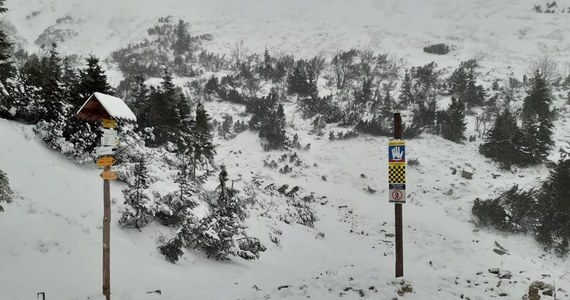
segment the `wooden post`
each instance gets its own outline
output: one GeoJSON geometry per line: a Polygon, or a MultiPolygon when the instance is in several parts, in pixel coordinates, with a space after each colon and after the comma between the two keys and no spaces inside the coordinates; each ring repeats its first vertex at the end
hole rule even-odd
{"type": "MultiPolygon", "coordinates": [[[[110,222],[111,216],[110,193],[110,180],[104,178],[104,208],[103,231],[103,287],[102,285],[103,294],[106,298],[106,300],[110,300],[110,234],[110,222]]],[[[104,170],[106,171],[110,171],[110,166],[106,166],[104,170]]]]}
{"type": "MultiPolygon", "coordinates": [[[[402,203],[395,203],[395,250],[396,254],[395,277],[401,277],[404,275],[403,258],[403,226],[402,207],[402,203]]],[[[402,139],[401,124],[401,118],[400,113],[394,113],[394,139],[402,139]]]]}

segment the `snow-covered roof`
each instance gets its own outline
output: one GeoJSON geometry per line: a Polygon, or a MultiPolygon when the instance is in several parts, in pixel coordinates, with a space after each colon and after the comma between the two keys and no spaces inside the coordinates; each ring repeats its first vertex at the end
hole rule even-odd
{"type": "Polygon", "coordinates": [[[122,99],[95,91],[82,106],[76,114],[79,118],[91,121],[99,121],[103,118],[110,118],[136,122],[137,120],[134,114],[122,99]]]}

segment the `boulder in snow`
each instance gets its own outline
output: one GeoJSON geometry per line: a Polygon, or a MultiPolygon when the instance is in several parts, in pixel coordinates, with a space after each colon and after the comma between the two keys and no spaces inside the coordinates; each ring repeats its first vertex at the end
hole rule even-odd
{"type": "Polygon", "coordinates": [[[474,169],[472,167],[468,166],[465,166],[462,171],[461,176],[466,179],[472,179],[474,174],[474,169]]]}

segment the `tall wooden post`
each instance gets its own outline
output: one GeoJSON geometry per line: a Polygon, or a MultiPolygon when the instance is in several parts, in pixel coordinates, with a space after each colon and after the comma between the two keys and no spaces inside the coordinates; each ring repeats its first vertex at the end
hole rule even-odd
{"type": "MultiPolygon", "coordinates": [[[[395,203],[395,248],[396,254],[395,277],[401,277],[404,275],[403,252],[403,226],[402,207],[402,203],[395,203]]],[[[394,113],[394,139],[398,140],[402,138],[401,125],[401,118],[400,113],[394,113]]]]}
{"type": "MultiPolygon", "coordinates": [[[[104,208],[103,231],[103,287],[102,285],[103,294],[106,298],[106,300],[110,300],[110,234],[110,224],[111,214],[110,191],[110,179],[104,179],[104,208]]],[[[110,166],[106,166],[103,171],[110,172],[111,169],[110,166]]]]}

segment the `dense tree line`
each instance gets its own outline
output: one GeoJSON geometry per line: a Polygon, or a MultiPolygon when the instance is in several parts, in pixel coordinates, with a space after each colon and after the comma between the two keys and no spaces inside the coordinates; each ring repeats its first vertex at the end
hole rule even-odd
{"type": "Polygon", "coordinates": [[[78,120],[75,115],[80,106],[93,92],[99,92],[113,94],[97,57],[91,55],[85,59],[86,66],[79,70],[72,67],[68,57],[61,57],[55,44],[43,53],[35,54],[20,53],[15,70],[2,84],[5,91],[1,96],[0,116],[30,124],[36,124],[35,130],[49,146],[79,161],[83,161],[89,158],[97,143],[98,132],[95,124],[78,120]]]}
{"type": "Polygon", "coordinates": [[[189,31],[189,23],[179,19],[176,24],[171,17],[159,18],[159,24],[146,30],[149,36],[139,43],[130,44],[126,47],[113,52],[111,56],[127,79],[131,79],[137,76],[150,76],[157,77],[161,76],[165,67],[173,71],[175,75],[186,76],[195,76],[200,74],[203,70],[197,68],[199,62],[209,65],[210,68],[214,66],[220,67],[224,66],[223,57],[218,56],[203,50],[203,43],[212,39],[211,35],[206,34],[202,35],[191,35],[189,31]]]}

